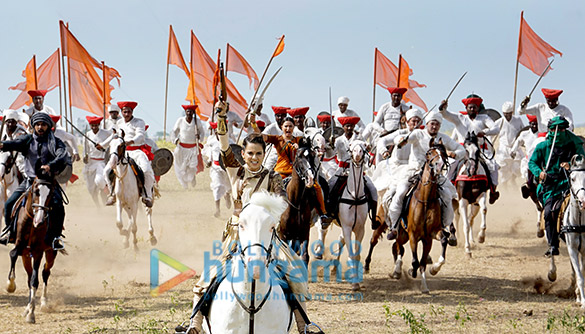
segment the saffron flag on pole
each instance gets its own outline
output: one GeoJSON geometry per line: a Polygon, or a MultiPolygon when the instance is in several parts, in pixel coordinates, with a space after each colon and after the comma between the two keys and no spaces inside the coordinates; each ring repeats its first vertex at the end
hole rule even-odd
{"type": "Polygon", "coordinates": [[[186,64],[181,51],[179,45],[172,27],[170,24],[169,40],[167,64],[171,65],[175,65],[184,71],[188,78],[190,75],[190,71],[186,64]]]}
{"type": "MultiPolygon", "coordinates": [[[[191,73],[189,86],[186,99],[188,101],[194,101],[198,104],[197,113],[204,118],[210,117],[213,109],[214,75],[216,71],[216,64],[203,47],[192,31],[191,38],[191,73]]],[[[247,108],[247,102],[236,89],[232,82],[226,78],[227,91],[228,95],[227,101],[230,105],[230,111],[233,111],[241,117],[244,118],[247,108]]]]}
{"type": "Polygon", "coordinates": [[[227,59],[229,59],[226,70],[239,73],[248,77],[250,85],[254,84],[253,88],[257,90],[259,81],[257,74],[243,56],[234,48],[228,43],[227,46],[227,59]]]}
{"type": "Polygon", "coordinates": [[[400,81],[398,86],[408,88],[407,92],[404,94],[403,98],[405,102],[410,102],[420,107],[426,111],[429,110],[424,102],[414,90],[416,88],[426,87],[427,85],[421,84],[414,80],[410,80],[409,78],[413,73],[407,62],[404,57],[400,57],[400,69],[402,73],[400,75],[400,81]]]}
{"type": "MultiPolygon", "coordinates": [[[[375,72],[376,84],[385,89],[392,87],[397,87],[399,86],[397,81],[399,68],[393,63],[383,54],[376,48],[376,62],[375,72]]],[[[408,79],[408,89],[403,98],[406,102],[410,102],[420,107],[426,111],[428,111],[427,106],[413,89],[417,87],[426,87],[413,80],[408,79]]],[[[403,76],[407,78],[412,72],[406,61],[402,58],[401,70],[406,71],[401,76],[401,82],[405,85],[407,84],[402,81],[403,76]]]]}
{"type": "MultiPolygon", "coordinates": [[[[41,64],[37,69],[37,85],[38,89],[50,91],[59,86],[59,48],[54,53],[41,64]]],[[[20,90],[22,91],[11,105],[9,109],[18,109],[33,102],[28,94],[28,90],[35,89],[34,84],[35,79],[34,76],[33,62],[31,58],[22,76],[26,78],[26,81],[18,83],[17,85],[9,88],[11,90],[20,90]]]]}
{"type": "MultiPolygon", "coordinates": [[[[548,65],[550,56],[551,58],[556,54],[562,56],[562,52],[561,52],[550,45],[537,35],[523,18],[523,11],[521,14],[521,19],[517,59],[520,63],[537,75],[541,75],[548,65]]],[[[551,67],[547,72],[552,69],[551,67]]]]}
{"type": "Polygon", "coordinates": [[[279,42],[272,56],[273,57],[275,57],[282,53],[284,49],[285,44],[284,43],[284,36],[283,34],[281,38],[280,36],[279,42]]]}

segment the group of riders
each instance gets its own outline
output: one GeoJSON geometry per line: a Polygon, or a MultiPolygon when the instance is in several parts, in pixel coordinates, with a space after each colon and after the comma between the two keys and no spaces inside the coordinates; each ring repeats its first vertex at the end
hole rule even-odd
{"type": "MultiPolygon", "coordinates": [[[[467,155],[462,143],[471,134],[477,137],[490,194],[489,201],[492,205],[500,197],[497,188],[499,175],[512,170],[511,166],[519,165],[526,182],[521,186],[524,198],[535,192],[544,210],[545,229],[549,247],[545,256],[558,255],[559,237],[557,226],[560,205],[568,189],[568,183],[562,171],[575,154],[584,154],[581,140],[571,132],[573,126],[572,113],[557,101],[562,90],[542,89],[546,102],[528,106],[530,98],[525,98],[518,109],[518,114],[527,116],[529,127],[524,127],[523,119],[517,115],[511,102],[504,103],[501,118],[497,119],[485,109],[482,98],[473,94],[462,100],[465,112],[449,112],[447,100],[441,103],[438,111],[425,113],[402,101],[406,88],[388,88],[392,100],[381,107],[372,123],[366,125],[356,112],[348,108],[349,97],[338,98],[338,111],[318,113],[315,121],[306,116],[309,107],[293,108],[273,106],[275,123],[262,111],[263,100],[253,100],[251,111],[243,120],[222,101],[216,104],[212,121],[204,122],[198,117],[198,105],[184,105],[185,115],[177,120],[171,134],[172,141],[177,145],[173,155],[176,176],[183,187],[194,186],[197,174],[206,166],[210,169],[211,187],[219,217],[220,199],[224,198],[229,209],[233,204],[233,211],[223,234],[225,262],[232,250],[232,241],[237,240],[238,216],[255,192],[264,190],[286,198],[285,183],[293,172],[293,165],[300,146],[308,146],[316,151],[320,168],[310,187],[319,202],[314,206],[322,228],[326,229],[336,218],[340,195],[345,185],[352,160],[349,147],[353,142],[362,141],[367,144],[372,172],[364,173],[363,178],[373,230],[382,224],[390,226],[388,239],[396,238],[406,197],[426,161],[426,155],[433,143],[441,142],[448,152],[450,170],[440,179],[441,217],[446,236],[453,240],[455,236],[451,227],[454,217],[453,200],[458,199],[454,184],[460,162],[467,155]],[[451,136],[440,132],[444,119],[456,126],[451,136]],[[315,147],[312,140],[317,133],[323,136],[327,145],[315,147]],[[246,133],[241,146],[236,145],[244,129],[246,133]],[[497,138],[500,144],[497,149],[492,144],[497,138]]],[[[13,243],[16,235],[14,207],[21,195],[27,191],[35,178],[56,178],[81,157],[77,152],[77,142],[57,124],[58,118],[50,107],[44,105],[45,91],[29,91],[34,103],[24,112],[4,110],[0,146],[3,164],[12,164],[19,173],[20,184],[6,201],[4,214],[5,224],[0,243],[13,243]]],[[[158,183],[151,163],[155,147],[146,134],[146,123],[133,115],[137,102],[119,102],[108,107],[109,118],[87,117],[90,130],[84,133],[83,171],[89,191],[95,202],[103,194],[106,206],[116,203],[111,167],[105,161],[109,143],[114,137],[123,137],[127,154],[141,171],[143,178],[142,201],[146,207],[153,207],[153,193],[158,183]]],[[[48,217],[47,245],[56,249],[62,249],[61,237],[65,213],[63,203],[66,180],[55,188],[48,217]]],[[[200,333],[209,298],[203,298],[214,282],[201,279],[195,287],[194,311],[188,333],[200,333]]],[[[309,322],[302,298],[290,298],[299,332],[304,333],[309,322]]],[[[289,286],[282,289],[296,296],[306,294],[306,285],[289,282],[289,286]]],[[[280,247],[284,259],[295,259],[296,255],[286,247],[280,247]]]]}

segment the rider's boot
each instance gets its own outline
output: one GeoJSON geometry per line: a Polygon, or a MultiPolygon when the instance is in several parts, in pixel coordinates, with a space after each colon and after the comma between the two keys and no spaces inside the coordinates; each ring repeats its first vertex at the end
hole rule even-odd
{"type": "Polygon", "coordinates": [[[497,186],[498,185],[493,185],[491,189],[490,190],[489,202],[490,204],[494,204],[499,198],[500,197],[500,193],[496,190],[497,186]]]}
{"type": "Polygon", "coordinates": [[[331,223],[333,221],[332,220],[331,216],[327,214],[327,210],[326,208],[325,201],[322,188],[320,187],[319,183],[315,182],[314,186],[315,193],[317,198],[318,206],[318,212],[320,212],[320,216],[321,224],[323,229],[327,229],[331,223]]]}
{"type": "MultiPolygon", "coordinates": [[[[198,311],[194,317],[190,319],[190,323],[189,327],[187,331],[187,334],[198,334],[203,333],[202,329],[203,315],[199,312],[198,311]]],[[[196,293],[195,293],[193,301],[193,306],[195,307],[199,301],[201,297],[201,296],[196,293]]]]}
{"type": "Polygon", "coordinates": [[[298,309],[295,309],[293,313],[294,313],[295,319],[299,333],[300,334],[325,334],[321,331],[313,331],[307,328],[309,324],[307,324],[298,309]]]}
{"type": "Polygon", "coordinates": [[[144,203],[146,207],[151,208],[153,205],[153,198],[152,193],[153,195],[154,179],[154,175],[151,176],[145,173],[144,178],[145,176],[144,187],[144,194],[142,198],[142,202],[144,203]]]}
{"type": "Polygon", "coordinates": [[[524,199],[528,199],[529,196],[530,198],[530,190],[529,186],[527,182],[526,182],[521,186],[521,190],[522,196],[524,199]]]}

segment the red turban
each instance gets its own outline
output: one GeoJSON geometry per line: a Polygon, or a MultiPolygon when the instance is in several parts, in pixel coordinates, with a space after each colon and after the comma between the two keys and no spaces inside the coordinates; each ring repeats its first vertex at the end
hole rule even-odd
{"type": "Polygon", "coordinates": [[[28,93],[30,97],[42,96],[44,97],[46,95],[47,91],[48,90],[30,90],[26,93],[28,93]]]}
{"type": "Polygon", "coordinates": [[[477,97],[473,97],[471,98],[466,98],[462,100],[462,102],[466,107],[470,104],[473,104],[477,106],[478,107],[482,104],[483,100],[483,99],[477,97]]]}
{"type": "Polygon", "coordinates": [[[529,115],[527,114],[526,116],[528,120],[530,123],[535,122],[537,122],[537,116],[533,115],[529,115]]]}
{"type": "Polygon", "coordinates": [[[391,87],[387,88],[391,95],[395,93],[403,95],[407,90],[407,88],[399,87],[391,87]]]}
{"type": "Polygon", "coordinates": [[[61,118],[61,116],[57,115],[50,115],[50,117],[54,123],[60,122],[59,121],[61,118]]]}
{"type": "Polygon", "coordinates": [[[103,119],[103,117],[95,116],[86,116],[86,118],[89,124],[91,125],[98,124],[98,126],[103,119]]]}
{"type": "Polygon", "coordinates": [[[117,102],[117,105],[122,109],[125,107],[127,107],[133,110],[135,109],[138,103],[137,102],[129,101],[120,101],[122,102],[117,102]]]}
{"type": "Polygon", "coordinates": [[[265,125],[266,125],[264,121],[260,120],[257,120],[256,123],[258,127],[265,127],[265,125]]]}
{"type": "Polygon", "coordinates": [[[466,112],[468,111],[460,111],[460,114],[465,115],[469,114],[466,112]]]}
{"type": "Polygon", "coordinates": [[[323,115],[318,115],[317,118],[320,122],[324,122],[326,121],[331,122],[333,117],[331,115],[327,114],[321,114],[323,115]]]}
{"type": "Polygon", "coordinates": [[[216,129],[217,127],[217,122],[211,122],[210,120],[209,125],[211,129],[216,129]]]}
{"type": "Polygon", "coordinates": [[[298,108],[290,109],[286,112],[293,117],[298,116],[300,115],[305,116],[309,109],[309,107],[302,107],[298,108]]]}
{"type": "Polygon", "coordinates": [[[275,114],[286,114],[288,109],[289,109],[288,107],[276,106],[272,106],[272,108],[275,114]]]}
{"type": "Polygon", "coordinates": [[[149,126],[150,125],[145,125],[145,131],[148,130],[149,126]]]}
{"type": "Polygon", "coordinates": [[[550,89],[542,88],[541,90],[544,95],[546,99],[554,99],[559,97],[563,92],[563,90],[550,89]]]}
{"type": "Polygon", "coordinates": [[[338,120],[342,125],[351,124],[355,125],[360,121],[360,117],[354,116],[348,116],[346,117],[339,117],[338,120]]]}
{"type": "Polygon", "coordinates": [[[195,111],[196,110],[198,106],[196,105],[182,105],[182,106],[185,111],[187,110],[191,110],[195,111]]]}

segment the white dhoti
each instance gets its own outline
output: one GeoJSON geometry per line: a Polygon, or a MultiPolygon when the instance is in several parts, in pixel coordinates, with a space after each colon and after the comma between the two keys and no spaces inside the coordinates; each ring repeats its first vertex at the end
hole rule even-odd
{"type": "Polygon", "coordinates": [[[212,191],[215,202],[219,200],[228,193],[231,193],[231,185],[226,171],[221,168],[218,163],[214,162],[211,166],[210,171],[210,187],[212,191]]]}
{"type": "Polygon", "coordinates": [[[86,181],[86,185],[88,190],[92,197],[97,196],[99,191],[103,190],[106,185],[106,181],[104,177],[104,173],[105,161],[102,159],[100,160],[92,158],[89,158],[88,163],[84,166],[83,173],[84,178],[86,181]]]}
{"type": "Polygon", "coordinates": [[[196,182],[196,177],[198,163],[199,163],[198,159],[199,147],[192,147],[190,148],[184,147],[181,142],[174,150],[174,167],[175,173],[179,182],[183,187],[185,189],[187,189],[189,185],[195,186],[196,182]]]}
{"type": "Polygon", "coordinates": [[[145,153],[138,149],[133,150],[128,150],[127,153],[129,157],[133,159],[140,168],[144,174],[144,178],[145,198],[151,200],[152,200],[152,193],[155,180],[154,175],[154,171],[153,171],[151,163],[145,153]]]}

